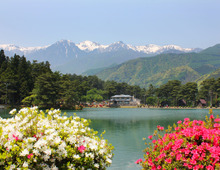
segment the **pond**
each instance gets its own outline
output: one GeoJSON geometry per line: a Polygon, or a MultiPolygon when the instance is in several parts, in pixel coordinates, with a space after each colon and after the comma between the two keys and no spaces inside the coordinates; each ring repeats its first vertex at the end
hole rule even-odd
{"type": "MultiPolygon", "coordinates": [[[[145,109],[139,108],[135,109],[113,108],[108,109],[100,108],[88,108],[81,111],[65,111],[70,116],[74,113],[81,117],[92,120],[90,127],[99,132],[106,131],[104,138],[108,140],[115,147],[113,162],[111,166],[107,170],[118,170],[124,169],[129,170],[141,169],[140,166],[135,164],[135,161],[140,158],[143,158],[143,152],[142,152],[145,148],[145,142],[142,138],[146,138],[153,133],[155,129],[156,131],[157,125],[165,126],[165,130],[168,126],[168,125],[172,125],[178,121],[178,120],[182,120],[187,117],[191,119],[204,120],[209,111],[208,109],[145,109]]],[[[7,111],[0,110],[1,117],[7,117],[7,111]]],[[[213,110],[214,115],[220,115],[220,110],[213,110]]]]}

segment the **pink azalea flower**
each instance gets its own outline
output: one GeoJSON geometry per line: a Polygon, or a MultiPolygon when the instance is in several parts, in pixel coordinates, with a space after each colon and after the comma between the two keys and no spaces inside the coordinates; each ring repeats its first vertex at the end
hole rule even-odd
{"type": "Polygon", "coordinates": [[[171,162],[172,164],[172,162],[171,158],[169,158],[165,160],[166,162],[170,164],[171,162]]]}
{"type": "Polygon", "coordinates": [[[217,122],[220,122],[220,118],[217,118],[213,121],[217,122]]]}
{"type": "Polygon", "coordinates": [[[159,125],[158,124],[157,129],[162,131],[163,129],[164,131],[164,127],[163,127],[159,125]]]}
{"type": "Polygon", "coordinates": [[[156,143],[156,140],[153,140],[152,143],[156,143]]]}
{"type": "Polygon", "coordinates": [[[176,156],[176,160],[180,160],[182,157],[182,155],[181,154],[177,154],[176,156]]]}
{"type": "Polygon", "coordinates": [[[182,122],[180,119],[177,123],[177,124],[181,124],[182,122]]]}
{"type": "Polygon", "coordinates": [[[164,130],[164,127],[160,127],[160,130],[164,130]]]}
{"type": "Polygon", "coordinates": [[[189,164],[188,167],[190,169],[194,168],[193,167],[193,166],[189,164]]]}
{"type": "Polygon", "coordinates": [[[220,124],[219,123],[215,123],[214,126],[216,128],[220,127],[220,124]]]}
{"type": "Polygon", "coordinates": [[[185,118],[184,121],[187,122],[191,120],[189,118],[185,118]]]}
{"type": "Polygon", "coordinates": [[[209,165],[205,168],[208,170],[214,170],[214,167],[210,165],[209,165]]]}
{"type": "Polygon", "coordinates": [[[139,159],[134,163],[138,164],[143,161],[142,160],[141,158],[139,159]]]}
{"type": "Polygon", "coordinates": [[[19,138],[13,134],[13,138],[17,141],[19,140],[19,138]]]}
{"type": "Polygon", "coordinates": [[[86,148],[82,145],[79,147],[78,148],[79,152],[83,153],[83,152],[85,149],[86,148]]]}
{"type": "Polygon", "coordinates": [[[178,127],[176,127],[175,130],[177,131],[181,128],[178,127]]]}
{"type": "Polygon", "coordinates": [[[28,155],[27,158],[30,159],[33,155],[33,153],[32,153],[28,155]]]}
{"type": "Polygon", "coordinates": [[[212,115],[210,115],[210,119],[214,119],[214,116],[212,115]]]}
{"type": "Polygon", "coordinates": [[[157,169],[161,169],[162,168],[159,164],[157,167],[157,169]]]}
{"type": "Polygon", "coordinates": [[[154,137],[151,135],[147,137],[150,139],[152,139],[154,137]]]}
{"type": "Polygon", "coordinates": [[[191,160],[190,163],[194,165],[196,165],[197,162],[195,160],[191,160]]]}

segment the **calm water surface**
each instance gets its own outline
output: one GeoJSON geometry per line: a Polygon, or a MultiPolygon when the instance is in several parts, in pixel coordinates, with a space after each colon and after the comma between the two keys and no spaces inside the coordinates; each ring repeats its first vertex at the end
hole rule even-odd
{"type": "MultiPolygon", "coordinates": [[[[115,148],[113,162],[111,166],[108,170],[129,170],[141,169],[141,167],[135,164],[135,161],[140,158],[143,158],[143,151],[145,147],[144,142],[142,139],[149,136],[153,134],[154,130],[156,130],[158,124],[166,128],[179,120],[182,120],[187,117],[191,119],[204,120],[206,115],[208,115],[208,109],[144,109],[127,109],[113,108],[109,109],[95,108],[90,108],[88,109],[84,109],[81,111],[65,111],[70,117],[73,113],[77,113],[78,116],[88,119],[92,120],[90,127],[99,132],[106,131],[104,138],[108,140],[115,148]]],[[[1,117],[7,117],[7,111],[0,110],[1,117]]],[[[214,115],[220,115],[220,110],[213,110],[214,115]]]]}
{"type": "MultiPolygon", "coordinates": [[[[182,120],[188,116],[191,120],[195,119],[200,120],[204,120],[206,115],[208,115],[208,110],[206,109],[148,109],[126,109],[116,108],[106,109],[102,109],[88,108],[81,111],[76,112],[78,116],[86,118],[92,120],[91,127],[95,130],[101,132],[106,130],[104,137],[106,139],[115,146],[113,162],[109,169],[120,170],[129,170],[141,169],[141,167],[135,164],[135,161],[140,158],[143,158],[143,151],[145,148],[145,143],[142,139],[149,136],[153,134],[154,130],[156,130],[158,124],[166,128],[179,120],[182,120]]],[[[220,114],[220,110],[214,110],[214,115],[220,114]]],[[[73,113],[68,111],[67,113],[70,115],[73,113]]]]}

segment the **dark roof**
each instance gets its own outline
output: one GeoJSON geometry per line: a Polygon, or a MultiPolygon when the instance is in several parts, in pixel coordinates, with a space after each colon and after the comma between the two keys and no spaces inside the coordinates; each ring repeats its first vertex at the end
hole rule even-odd
{"type": "Polygon", "coordinates": [[[186,105],[186,101],[184,99],[182,99],[180,100],[179,101],[186,105]]]}
{"type": "Polygon", "coordinates": [[[204,99],[200,99],[199,102],[203,104],[206,104],[206,101],[204,99]]]}
{"type": "Polygon", "coordinates": [[[111,97],[117,97],[115,98],[120,97],[133,97],[129,95],[120,94],[122,95],[116,95],[111,97]]]}

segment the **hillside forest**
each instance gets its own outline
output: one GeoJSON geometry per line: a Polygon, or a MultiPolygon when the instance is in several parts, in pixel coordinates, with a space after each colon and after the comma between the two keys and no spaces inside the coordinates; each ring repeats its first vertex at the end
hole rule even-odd
{"type": "Polygon", "coordinates": [[[95,102],[100,103],[107,103],[111,96],[118,94],[134,95],[136,98],[141,99],[142,104],[161,106],[169,105],[170,106],[177,106],[182,105],[179,101],[185,101],[185,106],[197,106],[198,99],[206,99],[208,105],[218,106],[220,101],[220,78],[213,78],[207,79],[201,82],[199,89],[197,83],[193,82],[188,82],[183,84],[178,80],[171,80],[161,86],[157,87],[151,84],[148,87],[142,88],[136,85],[132,85],[122,82],[119,83],[112,80],[104,81],[95,76],[85,76],[73,74],[61,74],[60,72],[52,71],[49,62],[37,62],[35,59],[33,62],[27,61],[24,56],[15,55],[12,57],[7,57],[2,49],[0,52],[0,104],[5,104],[13,107],[22,105],[29,106],[37,105],[41,108],[48,108],[75,109],[75,106],[84,105],[87,103],[91,103],[95,102]]]}
{"type": "MultiPolygon", "coordinates": [[[[197,53],[167,53],[161,54],[151,57],[141,57],[136,59],[130,60],[121,64],[101,70],[93,70],[86,73],[87,75],[96,74],[100,78],[104,80],[114,80],[118,82],[125,82],[132,85],[138,85],[141,87],[145,88],[152,84],[157,87],[158,87],[166,83],[170,80],[180,80],[184,84],[188,82],[195,82],[202,81],[211,73],[215,71],[220,68],[220,44],[207,48],[197,53]],[[203,76],[203,78],[200,77],[203,76]]],[[[218,70],[218,73],[216,71],[216,75],[219,74],[220,70],[218,70]]]]}

